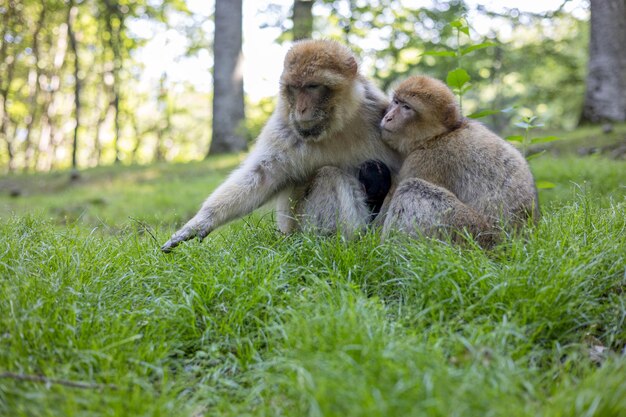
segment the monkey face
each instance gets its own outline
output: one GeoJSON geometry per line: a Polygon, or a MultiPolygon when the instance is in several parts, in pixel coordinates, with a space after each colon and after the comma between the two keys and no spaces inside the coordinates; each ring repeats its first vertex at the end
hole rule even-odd
{"type": "Polygon", "coordinates": [[[384,133],[392,134],[402,134],[405,129],[417,116],[417,111],[408,103],[395,97],[394,97],[385,114],[381,122],[381,127],[384,133]]]}
{"type": "Polygon", "coordinates": [[[402,152],[402,141],[411,135],[410,129],[419,124],[419,115],[417,109],[409,103],[394,96],[394,97],[383,118],[380,125],[381,127],[383,140],[390,146],[402,152]]]}
{"type": "Polygon", "coordinates": [[[303,85],[289,85],[286,89],[287,100],[289,105],[289,120],[294,130],[305,140],[315,141],[320,139],[322,135],[327,129],[330,119],[329,103],[332,91],[326,86],[320,83],[310,82],[303,85]]]}
{"type": "Polygon", "coordinates": [[[308,40],[295,43],[285,57],[283,72],[281,76],[281,97],[284,104],[284,121],[288,121],[289,127],[296,136],[306,141],[320,141],[332,133],[343,130],[343,123],[355,116],[358,109],[358,103],[349,92],[353,87],[358,74],[358,66],[355,57],[347,47],[334,41],[324,40],[308,40]]]}
{"type": "Polygon", "coordinates": [[[394,94],[393,100],[381,122],[382,138],[387,144],[405,155],[422,146],[425,141],[435,138],[459,126],[462,120],[453,94],[448,87],[440,81],[427,77],[414,76],[409,78],[399,85],[394,94]]]}

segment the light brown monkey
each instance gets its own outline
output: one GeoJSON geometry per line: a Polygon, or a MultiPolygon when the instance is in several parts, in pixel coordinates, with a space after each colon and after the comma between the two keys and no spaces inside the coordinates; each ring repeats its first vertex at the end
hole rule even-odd
{"type": "MultiPolygon", "coordinates": [[[[394,192],[389,194],[386,202],[383,235],[395,228],[411,232],[433,234],[433,230],[443,227],[459,228],[466,227],[475,235],[490,235],[491,226],[505,227],[522,225],[532,216],[536,220],[539,214],[536,189],[528,164],[518,150],[479,123],[462,117],[454,95],[446,85],[435,79],[423,76],[413,76],[401,83],[395,91],[392,101],[381,123],[383,140],[399,152],[404,159],[398,178],[398,185],[394,192]]],[[[483,236],[483,242],[487,244],[491,238],[483,236]]]]}
{"type": "Polygon", "coordinates": [[[382,234],[383,240],[395,230],[399,230],[415,237],[425,236],[441,239],[450,239],[454,242],[461,243],[465,241],[465,232],[470,233],[482,247],[492,247],[497,240],[495,231],[492,224],[487,218],[459,200],[453,193],[446,189],[419,178],[410,177],[402,180],[398,186],[390,195],[389,204],[385,210],[382,234]]]}
{"type": "Polygon", "coordinates": [[[368,160],[379,159],[396,174],[400,164],[399,156],[381,140],[380,121],[389,103],[385,95],[359,73],[356,58],[348,48],[336,42],[325,40],[308,40],[295,43],[285,57],[277,106],[257,140],[256,145],[244,162],[206,199],[198,213],[179,230],[163,245],[162,250],[167,253],[182,242],[196,237],[203,238],[217,227],[251,212],[274,196],[278,196],[278,225],[280,230],[287,233],[299,228],[302,224],[311,225],[321,232],[331,232],[338,229],[349,235],[367,224],[370,215],[366,203],[367,197],[357,178],[359,165],[368,160]]]}

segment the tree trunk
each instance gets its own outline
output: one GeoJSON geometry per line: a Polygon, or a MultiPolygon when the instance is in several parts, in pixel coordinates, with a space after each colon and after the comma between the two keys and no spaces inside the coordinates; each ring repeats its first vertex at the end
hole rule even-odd
{"type": "Polygon", "coordinates": [[[74,0],[70,0],[67,20],[68,22],[68,34],[70,46],[74,57],[74,93],[75,115],[75,122],[72,146],[72,178],[74,179],[78,178],[77,152],[78,146],[78,133],[80,126],[80,120],[81,104],[80,100],[81,82],[79,77],[80,63],[74,25],[76,21],[78,10],[77,6],[74,4],[74,0]]]}
{"type": "Polygon", "coordinates": [[[626,0],[591,0],[589,59],[586,92],[581,119],[580,123],[598,123],[606,121],[626,121],[626,47],[626,0]]]}
{"type": "Polygon", "coordinates": [[[122,33],[124,22],[124,17],[120,11],[118,1],[105,0],[105,4],[107,8],[107,18],[106,22],[109,35],[109,46],[113,54],[113,67],[112,71],[113,81],[112,89],[113,97],[111,104],[114,112],[114,146],[115,158],[114,162],[117,164],[121,161],[120,156],[119,142],[121,129],[120,126],[120,75],[123,65],[121,51],[122,33]],[[112,21],[115,16],[119,22],[115,28],[112,21]]]}
{"type": "Polygon", "coordinates": [[[313,29],[313,22],[312,7],[315,0],[295,0],[293,7],[293,14],[292,18],[293,22],[293,33],[294,41],[311,38],[313,29]]]}
{"type": "Polygon", "coordinates": [[[39,67],[40,60],[39,37],[45,21],[46,13],[46,7],[42,4],[39,18],[33,36],[33,44],[32,51],[34,59],[34,65],[30,68],[28,77],[29,91],[29,96],[28,100],[29,106],[29,112],[26,122],[25,153],[24,169],[28,171],[31,167],[31,161],[34,157],[35,145],[32,140],[35,121],[38,119],[39,106],[37,102],[40,92],[40,79],[41,71],[39,67]]]}
{"type": "MultiPolygon", "coordinates": [[[[94,108],[94,117],[96,118],[87,123],[91,126],[95,123],[95,128],[89,130],[94,132],[93,141],[89,157],[89,166],[100,166],[102,162],[103,146],[101,139],[103,127],[107,120],[112,103],[112,83],[107,82],[110,78],[112,81],[113,77],[110,67],[108,65],[106,54],[103,52],[94,57],[95,61],[90,71],[101,74],[101,82],[97,84],[97,99],[94,108]]],[[[102,21],[106,19],[98,19],[97,26],[98,32],[107,30],[108,25],[102,21]]],[[[109,43],[103,42],[102,47],[105,48],[109,43]]]]}
{"type": "Polygon", "coordinates": [[[107,105],[104,109],[100,114],[96,123],[95,130],[94,128],[95,133],[92,152],[90,156],[90,164],[93,166],[100,166],[102,159],[102,146],[101,139],[102,127],[107,118],[109,111],[110,106],[107,105]]]}
{"type": "Polygon", "coordinates": [[[15,64],[16,60],[9,50],[9,42],[6,41],[6,36],[10,31],[16,11],[16,7],[13,2],[9,2],[8,6],[8,10],[5,11],[2,24],[0,52],[0,65],[4,63],[4,72],[0,80],[0,139],[4,137],[8,156],[8,168],[9,172],[13,172],[15,168],[14,161],[14,154],[13,141],[9,133],[9,125],[11,121],[9,117],[7,102],[13,79],[15,64]]]}
{"type": "Polygon", "coordinates": [[[141,138],[142,134],[139,125],[138,118],[136,112],[134,112],[129,115],[131,125],[135,139],[135,143],[131,152],[131,164],[138,164],[138,156],[139,150],[142,144],[141,138]]]}
{"type": "Polygon", "coordinates": [[[39,144],[36,150],[35,157],[35,163],[38,170],[50,170],[54,163],[55,154],[53,154],[54,142],[58,136],[56,132],[55,120],[60,100],[57,93],[60,91],[62,82],[61,71],[65,62],[68,40],[67,23],[63,22],[59,27],[56,49],[53,55],[53,64],[51,70],[47,71],[45,79],[46,84],[44,90],[45,91],[43,109],[41,120],[41,128],[39,144]],[[47,158],[43,160],[40,159],[41,155],[46,155],[47,158]]]}
{"type": "Polygon", "coordinates": [[[212,138],[209,154],[214,154],[240,151],[247,149],[246,140],[240,132],[242,123],[245,117],[244,106],[242,64],[242,0],[216,0],[215,11],[214,60],[214,68],[213,72],[214,82],[212,138]]]}
{"type": "Polygon", "coordinates": [[[160,119],[156,127],[156,136],[157,140],[155,146],[154,160],[158,162],[164,161],[166,153],[164,144],[166,140],[171,134],[171,130],[172,106],[170,106],[169,98],[166,84],[167,76],[165,72],[161,76],[159,83],[159,93],[157,98],[159,111],[161,115],[160,119]]]}

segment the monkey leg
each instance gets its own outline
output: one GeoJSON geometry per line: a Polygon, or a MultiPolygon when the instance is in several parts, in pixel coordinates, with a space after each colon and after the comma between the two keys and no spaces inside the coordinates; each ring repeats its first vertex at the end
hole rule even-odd
{"type": "Polygon", "coordinates": [[[298,201],[304,187],[300,186],[297,187],[293,186],[282,191],[277,195],[276,204],[276,220],[278,228],[283,234],[289,234],[297,230],[298,226],[294,209],[295,202],[298,201]]]}
{"type": "Polygon", "coordinates": [[[289,191],[289,199],[287,200],[284,195],[279,196],[278,207],[278,224],[281,231],[288,233],[298,229],[311,231],[325,235],[332,234],[338,231],[349,238],[366,227],[370,219],[370,212],[367,202],[367,196],[356,176],[336,167],[328,166],[319,169],[314,176],[306,185],[295,187],[289,191]],[[291,201],[289,209],[287,201],[291,201]]]}
{"type": "MultiPolygon", "coordinates": [[[[307,193],[309,202],[313,199],[319,200],[335,193],[335,189],[329,192],[318,185],[317,191],[310,185],[315,182],[316,177],[323,176],[334,178],[341,178],[349,190],[356,186],[351,178],[344,179],[351,176],[347,173],[328,166],[318,174],[309,184],[294,186],[282,191],[277,197],[277,222],[279,230],[286,234],[291,233],[299,228],[295,207],[296,203],[302,200],[307,193]]],[[[391,170],[380,160],[368,160],[359,166],[358,178],[361,188],[365,193],[365,202],[370,212],[368,221],[372,222],[381,211],[382,206],[391,187],[392,181],[391,170]]],[[[357,216],[361,216],[361,194],[357,189],[356,206],[357,216]]],[[[346,212],[341,208],[336,208],[338,212],[346,212]]],[[[320,182],[328,181],[322,178],[320,182]]],[[[315,208],[310,214],[314,214],[315,208]]]]}
{"type": "Polygon", "coordinates": [[[444,238],[449,237],[456,242],[462,241],[462,230],[467,230],[483,246],[492,246],[494,237],[492,230],[486,217],[482,215],[463,203],[450,191],[421,179],[411,178],[404,180],[399,184],[392,197],[384,221],[382,235],[384,240],[394,230],[406,233],[414,238],[423,236],[437,238],[444,238]]]}

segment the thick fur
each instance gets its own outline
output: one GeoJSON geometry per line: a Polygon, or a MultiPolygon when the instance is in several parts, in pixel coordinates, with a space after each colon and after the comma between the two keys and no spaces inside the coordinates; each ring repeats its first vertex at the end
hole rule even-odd
{"type": "Polygon", "coordinates": [[[298,200],[294,211],[297,217],[298,222],[301,227],[325,235],[331,234],[339,230],[345,236],[349,238],[357,231],[367,227],[370,215],[370,210],[368,206],[366,193],[355,176],[335,167],[327,166],[320,169],[311,183],[307,186],[302,197],[298,200]]]}
{"type": "Polygon", "coordinates": [[[380,161],[376,160],[371,160],[362,164],[359,170],[358,178],[365,191],[368,205],[370,209],[373,218],[375,218],[379,213],[386,197],[391,187],[392,179],[391,173],[388,167],[380,161]]]}
{"type": "MultiPolygon", "coordinates": [[[[434,203],[431,210],[420,213],[416,211],[427,206],[427,202],[411,202],[419,193],[398,194],[406,182],[417,178],[449,191],[460,203],[448,204],[455,213],[456,226],[474,227],[475,216],[459,205],[464,205],[473,212],[485,217],[491,226],[518,226],[523,224],[531,217],[536,220],[539,214],[536,189],[532,175],[526,161],[517,149],[477,122],[461,118],[454,95],[442,82],[428,77],[410,77],[398,86],[388,110],[381,123],[384,141],[400,152],[404,159],[398,178],[398,187],[394,194],[389,196],[385,206],[408,207],[412,204],[414,208],[403,213],[404,219],[398,220],[399,213],[389,216],[389,223],[405,225],[416,219],[418,224],[428,224],[422,217],[434,215],[437,209],[434,203]],[[467,214],[467,222],[462,221],[467,214]]],[[[391,225],[385,224],[384,231],[390,231],[391,225]]],[[[421,199],[429,199],[422,195],[421,199]]]]}
{"type": "MultiPolygon", "coordinates": [[[[329,184],[328,189],[338,191],[334,201],[342,200],[347,197],[342,194],[346,186],[345,175],[356,177],[360,164],[371,159],[379,159],[396,174],[400,164],[398,154],[381,140],[380,122],[388,103],[386,97],[370,81],[359,75],[356,59],[348,48],[336,42],[325,40],[297,42],[286,55],[277,107],[259,136],[256,145],[243,163],[206,200],[197,214],[190,220],[163,245],[162,250],[168,252],[182,242],[196,237],[203,238],[216,228],[232,220],[248,214],[274,196],[278,195],[278,225],[282,232],[290,232],[299,227],[298,218],[301,205],[302,191],[317,181],[336,182],[335,186],[329,184]],[[333,176],[326,172],[317,172],[328,164],[342,171],[342,175],[333,176]]],[[[363,224],[360,219],[350,219],[347,224],[363,224]]],[[[328,224],[321,224],[320,229],[327,230],[328,224]]],[[[313,191],[320,188],[327,192],[325,187],[312,187],[313,191]]],[[[309,201],[318,197],[308,194],[309,201]]],[[[339,220],[347,217],[338,212],[339,220]]],[[[359,188],[358,182],[353,182],[351,186],[359,188]]],[[[353,188],[349,194],[358,195],[353,188]]],[[[321,211],[328,211],[328,207],[321,207],[321,211]]]]}
{"type": "Polygon", "coordinates": [[[464,238],[463,233],[467,232],[476,239],[482,247],[491,247],[495,241],[495,237],[487,218],[461,202],[456,196],[446,189],[418,178],[407,178],[401,182],[395,191],[388,208],[382,232],[383,238],[388,236],[395,230],[403,231],[413,237],[419,237],[426,236],[441,239],[449,238],[455,242],[462,242],[464,238]]]}

